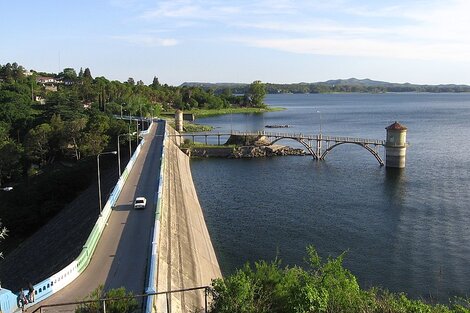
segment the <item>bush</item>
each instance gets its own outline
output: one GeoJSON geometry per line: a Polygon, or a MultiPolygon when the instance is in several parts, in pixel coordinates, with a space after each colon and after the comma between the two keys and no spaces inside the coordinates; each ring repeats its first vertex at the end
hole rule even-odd
{"type": "Polygon", "coordinates": [[[248,263],[234,274],[223,279],[214,280],[211,287],[213,298],[210,309],[211,313],[268,313],[296,313],[319,312],[334,313],[343,312],[352,313],[356,312],[365,313],[470,313],[470,299],[460,299],[450,306],[440,305],[431,305],[419,300],[408,299],[405,294],[395,294],[376,288],[362,291],[355,276],[347,269],[343,267],[343,254],[335,258],[329,257],[323,262],[313,247],[307,247],[309,268],[291,267],[282,268],[279,259],[269,263],[264,261],[256,262],[253,268],[248,263]]]}
{"type": "Polygon", "coordinates": [[[83,301],[93,301],[81,305],[74,311],[77,313],[96,313],[103,312],[102,303],[102,299],[114,299],[112,300],[106,300],[106,313],[129,313],[137,311],[138,307],[138,302],[133,296],[132,292],[127,293],[124,287],[109,290],[105,293],[101,284],[100,286],[89,294],[83,301]]]}

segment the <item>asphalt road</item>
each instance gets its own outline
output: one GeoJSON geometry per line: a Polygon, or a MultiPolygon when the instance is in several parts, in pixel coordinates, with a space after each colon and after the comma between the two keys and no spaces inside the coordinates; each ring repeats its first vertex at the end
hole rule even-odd
{"type": "MultiPolygon", "coordinates": [[[[107,289],[115,288],[123,286],[129,291],[139,294],[143,293],[146,281],[151,235],[154,219],[158,183],[160,168],[160,160],[164,130],[163,124],[155,123],[151,131],[145,136],[146,141],[126,182],[108,221],[108,224],[103,233],[96,250],[88,267],[78,278],[65,288],[40,303],[40,305],[70,302],[81,300],[101,284],[107,289]],[[133,202],[136,196],[147,197],[147,207],[143,210],[133,210],[133,202]]],[[[34,306],[27,311],[35,310],[34,306]]]]}

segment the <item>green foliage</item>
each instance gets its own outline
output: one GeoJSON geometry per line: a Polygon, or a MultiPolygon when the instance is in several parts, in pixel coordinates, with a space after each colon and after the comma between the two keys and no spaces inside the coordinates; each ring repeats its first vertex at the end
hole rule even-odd
{"type": "Polygon", "coordinates": [[[14,142],[9,136],[10,128],[9,124],[4,122],[0,122],[0,185],[1,187],[3,182],[19,176],[21,174],[22,168],[21,156],[22,156],[21,146],[14,142]]]}
{"type": "Polygon", "coordinates": [[[263,313],[267,312],[278,313],[305,313],[309,312],[342,313],[429,313],[470,312],[470,303],[468,299],[460,299],[450,306],[440,305],[431,305],[419,300],[408,299],[404,294],[395,294],[378,289],[362,290],[353,274],[342,265],[344,254],[334,258],[330,257],[324,262],[313,247],[307,247],[309,268],[305,269],[298,267],[281,267],[281,263],[278,259],[270,263],[264,261],[256,262],[254,266],[246,265],[235,273],[223,279],[213,280],[211,289],[213,296],[210,312],[215,313],[231,313],[242,312],[263,313]]]}
{"type": "Polygon", "coordinates": [[[265,84],[258,80],[250,84],[248,91],[245,95],[245,99],[246,97],[248,102],[247,104],[248,106],[257,107],[265,107],[265,105],[263,102],[264,98],[266,94],[266,89],[265,84]]]}
{"type": "Polygon", "coordinates": [[[196,123],[185,122],[184,125],[184,131],[187,132],[205,132],[210,131],[214,128],[212,126],[196,124],[196,123]]]}
{"type": "Polygon", "coordinates": [[[49,124],[46,123],[39,125],[32,129],[30,129],[25,139],[24,145],[27,158],[34,163],[39,164],[45,164],[47,155],[49,152],[49,138],[51,134],[52,130],[49,124]]]}
{"type": "Polygon", "coordinates": [[[92,301],[81,305],[74,311],[77,313],[95,313],[104,312],[103,307],[103,299],[110,299],[106,301],[106,312],[111,313],[128,313],[135,312],[138,308],[138,302],[133,296],[132,292],[127,293],[124,287],[109,290],[105,292],[102,285],[101,285],[89,294],[83,301],[92,301]]]}
{"type": "Polygon", "coordinates": [[[27,122],[32,119],[32,115],[31,102],[30,95],[26,94],[22,92],[18,92],[15,85],[7,85],[9,84],[0,86],[0,120],[9,124],[16,128],[22,127],[27,122]]]}

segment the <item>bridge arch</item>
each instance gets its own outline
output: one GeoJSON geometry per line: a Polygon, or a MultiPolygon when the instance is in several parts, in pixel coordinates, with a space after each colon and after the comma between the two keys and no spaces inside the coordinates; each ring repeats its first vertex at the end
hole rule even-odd
{"type": "Polygon", "coordinates": [[[279,141],[279,140],[286,139],[291,139],[298,142],[304,146],[307,150],[313,157],[313,158],[317,160],[321,159],[313,149],[305,140],[297,138],[289,137],[279,137],[272,141],[271,141],[270,145],[272,145],[279,141]]]}
{"type": "Polygon", "coordinates": [[[378,153],[368,145],[363,143],[349,142],[338,142],[333,145],[329,147],[324,151],[320,157],[320,160],[324,160],[327,154],[334,148],[340,145],[345,144],[355,144],[362,147],[368,151],[374,156],[381,166],[385,165],[382,159],[378,153]]]}

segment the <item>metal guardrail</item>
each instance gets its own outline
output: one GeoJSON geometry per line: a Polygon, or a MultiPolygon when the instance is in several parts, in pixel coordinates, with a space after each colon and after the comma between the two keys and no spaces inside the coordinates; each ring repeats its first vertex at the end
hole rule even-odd
{"type": "MultiPolygon", "coordinates": [[[[149,302],[144,299],[155,298],[164,295],[166,300],[166,312],[160,312],[163,313],[172,313],[171,301],[170,297],[172,294],[179,293],[192,292],[202,290],[204,291],[204,303],[202,308],[204,313],[208,313],[209,297],[211,293],[211,288],[208,286],[202,286],[198,287],[189,288],[158,292],[148,293],[137,295],[113,298],[102,298],[95,300],[88,300],[53,304],[43,305],[34,310],[32,313],[40,313],[63,312],[75,312],[75,310],[81,306],[84,306],[88,304],[98,303],[101,308],[97,312],[105,313],[110,302],[129,299],[141,299],[141,302],[149,302]]],[[[144,312],[146,311],[141,309],[133,312],[144,312]]]]}

